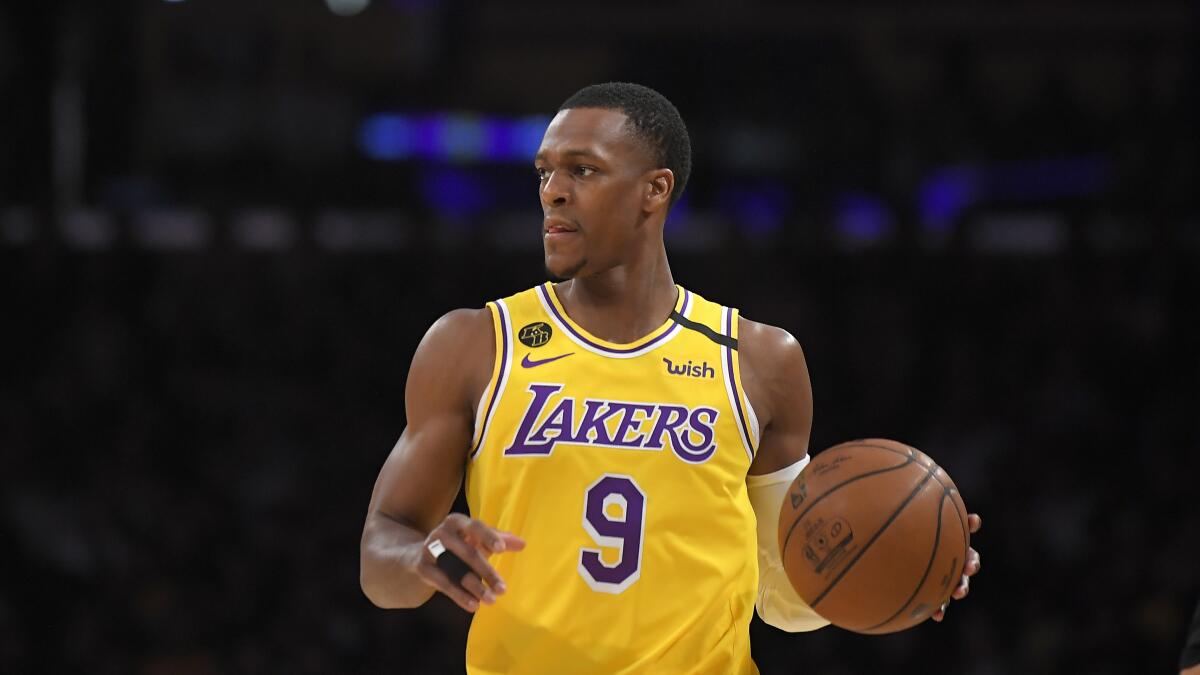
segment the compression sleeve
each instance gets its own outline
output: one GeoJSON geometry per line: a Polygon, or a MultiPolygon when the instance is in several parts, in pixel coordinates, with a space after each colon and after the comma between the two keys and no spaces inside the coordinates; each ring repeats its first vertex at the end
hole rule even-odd
{"type": "Polygon", "coordinates": [[[766,623],[789,632],[811,631],[829,624],[801,599],[790,584],[783,567],[778,542],[779,515],[790,484],[809,461],[807,454],[802,460],[769,474],[747,476],[747,487],[751,503],[756,515],[759,565],[759,585],[756,606],[759,615],[766,623]]]}

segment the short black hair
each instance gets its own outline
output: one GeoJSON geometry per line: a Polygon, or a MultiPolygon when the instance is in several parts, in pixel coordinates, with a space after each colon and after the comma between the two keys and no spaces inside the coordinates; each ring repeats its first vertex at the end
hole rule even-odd
{"type": "Polygon", "coordinates": [[[647,144],[655,161],[661,166],[671,170],[675,178],[675,185],[670,198],[670,206],[674,205],[682,194],[691,172],[691,144],[687,129],[676,107],[660,93],[646,86],[625,82],[608,82],[584,87],[571,96],[560,106],[559,111],[576,108],[595,108],[620,111],[627,116],[627,124],[635,136],[647,144]]]}

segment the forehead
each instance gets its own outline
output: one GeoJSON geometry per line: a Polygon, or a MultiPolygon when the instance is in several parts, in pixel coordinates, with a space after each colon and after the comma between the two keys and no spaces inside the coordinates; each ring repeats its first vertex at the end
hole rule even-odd
{"type": "Polygon", "coordinates": [[[625,128],[627,117],[622,111],[594,108],[573,108],[560,111],[548,126],[537,154],[537,158],[551,158],[555,156],[573,154],[590,154],[603,159],[620,160],[633,159],[646,160],[646,152],[625,128]]]}

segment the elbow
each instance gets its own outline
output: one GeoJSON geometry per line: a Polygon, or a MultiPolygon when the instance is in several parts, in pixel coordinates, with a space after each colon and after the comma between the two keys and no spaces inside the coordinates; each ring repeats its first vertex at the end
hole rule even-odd
{"type": "Polygon", "coordinates": [[[389,589],[389,585],[382,581],[377,573],[373,573],[365,562],[360,567],[360,587],[363,593],[372,604],[381,609],[400,609],[413,607],[417,605],[406,604],[393,592],[389,589]]]}
{"type": "Polygon", "coordinates": [[[766,623],[780,630],[791,633],[809,632],[814,631],[829,625],[829,622],[819,619],[813,620],[809,619],[801,620],[789,620],[783,617],[763,617],[760,613],[760,617],[766,623]]]}
{"type": "MultiPolygon", "coordinates": [[[[816,631],[830,623],[807,605],[792,588],[787,580],[775,578],[776,583],[761,583],[756,603],[756,610],[760,618],[769,625],[789,633],[816,631]]],[[[782,572],[782,568],[773,568],[777,572],[782,572]]]]}
{"type": "Polygon", "coordinates": [[[805,613],[801,612],[790,616],[781,612],[763,611],[760,607],[758,614],[765,623],[783,631],[791,633],[810,632],[826,626],[830,623],[814,613],[805,613]]]}
{"type": "Polygon", "coordinates": [[[381,609],[407,609],[419,607],[426,602],[433,592],[419,594],[403,593],[394,579],[376,569],[364,559],[360,565],[360,587],[363,593],[372,604],[381,609]]]}
{"type": "Polygon", "coordinates": [[[402,607],[386,594],[379,584],[378,585],[364,567],[360,571],[360,587],[363,593],[372,604],[381,609],[398,609],[402,607]]]}

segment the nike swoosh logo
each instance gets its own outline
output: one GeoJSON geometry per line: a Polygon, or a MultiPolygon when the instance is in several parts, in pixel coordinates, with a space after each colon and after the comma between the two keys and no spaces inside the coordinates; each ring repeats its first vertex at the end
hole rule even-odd
{"type": "Polygon", "coordinates": [[[525,355],[520,364],[525,368],[531,368],[546,364],[566,357],[571,355],[574,353],[572,352],[540,360],[531,360],[529,354],[525,355]]]}

